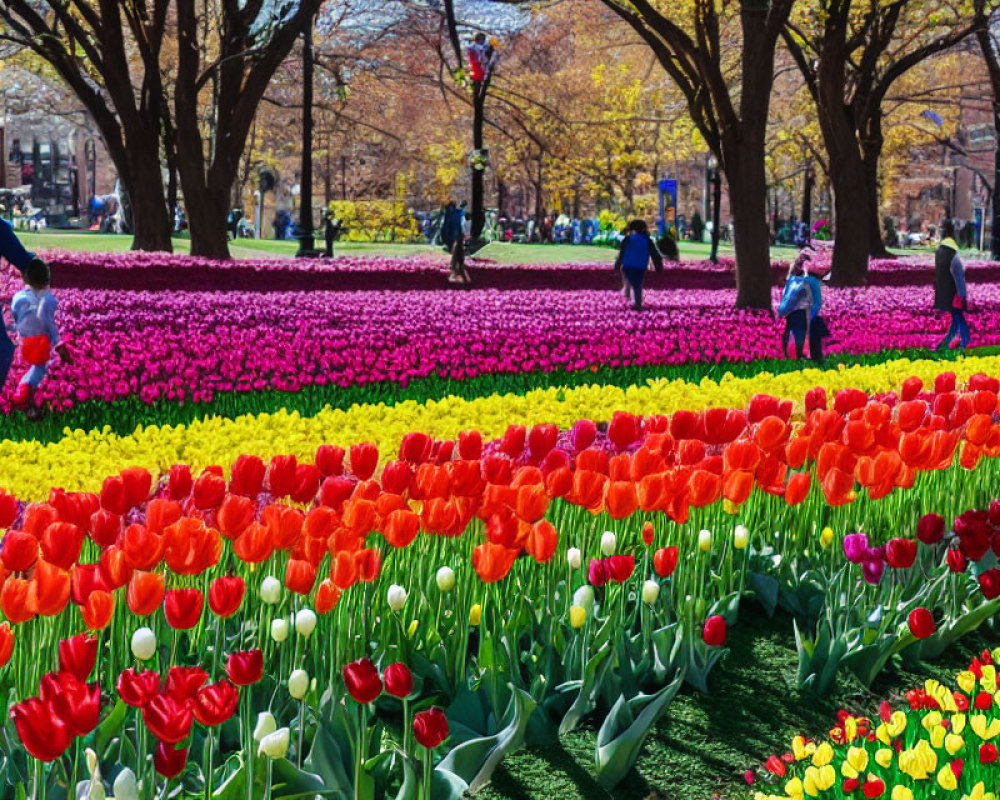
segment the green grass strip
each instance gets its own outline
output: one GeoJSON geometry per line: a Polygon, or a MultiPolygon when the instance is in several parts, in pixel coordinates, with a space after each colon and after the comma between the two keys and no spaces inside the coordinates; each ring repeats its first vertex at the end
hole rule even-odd
{"type": "MultiPolygon", "coordinates": [[[[0,423],[0,440],[54,442],[63,438],[68,430],[107,430],[119,435],[129,435],[140,425],[183,425],[198,419],[215,416],[231,419],[249,414],[269,413],[282,409],[299,412],[303,416],[312,416],[326,407],[346,409],[356,405],[384,403],[390,405],[409,400],[420,402],[450,396],[472,399],[498,394],[519,394],[540,388],[594,385],[625,387],[656,379],[666,379],[699,382],[705,377],[718,381],[727,373],[743,378],[766,372],[782,374],[812,366],[811,362],[770,359],[736,363],[600,367],[596,370],[539,372],[483,375],[464,380],[436,377],[415,380],[405,387],[389,382],[347,388],[309,386],[295,392],[276,391],[219,393],[211,402],[201,404],[170,402],[149,405],[134,397],[111,403],[92,401],[80,405],[69,411],[33,423],[17,412],[0,423]]],[[[875,354],[834,356],[827,360],[826,367],[880,364],[901,358],[924,359],[934,357],[934,351],[912,349],[882,351],[875,354]]],[[[1000,347],[975,349],[975,355],[1000,355],[1000,347]]],[[[954,354],[941,354],[943,363],[954,359],[954,354]]]]}

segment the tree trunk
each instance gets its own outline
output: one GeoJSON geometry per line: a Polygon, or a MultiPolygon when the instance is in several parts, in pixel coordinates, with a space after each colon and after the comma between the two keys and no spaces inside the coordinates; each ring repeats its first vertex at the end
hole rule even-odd
{"type": "MultiPolygon", "coordinates": [[[[127,169],[119,174],[128,195],[131,207],[133,241],[132,250],[172,252],[171,222],[167,207],[160,168],[158,139],[153,135],[146,143],[130,146],[127,155],[127,169]]],[[[131,135],[129,141],[136,141],[131,135]]]]}
{"type": "MultiPolygon", "coordinates": [[[[473,241],[480,239],[485,224],[484,191],[484,170],[473,164],[471,178],[472,195],[471,200],[471,227],[470,236],[473,241]]],[[[473,84],[473,109],[474,113],[473,140],[474,151],[482,151],[484,144],[484,110],[485,100],[488,84],[477,82],[473,84]]]]}
{"type": "Polygon", "coordinates": [[[830,174],[834,197],[835,223],[835,237],[831,280],[834,284],[844,286],[861,286],[866,282],[868,266],[870,211],[868,207],[868,197],[862,162],[857,152],[852,159],[848,150],[847,156],[840,152],[836,157],[830,153],[830,174]]]}
{"type": "Polygon", "coordinates": [[[765,165],[763,159],[756,157],[757,150],[736,143],[729,146],[730,152],[724,153],[725,170],[734,229],[734,241],[736,257],[737,308],[756,308],[770,310],[772,306],[771,293],[770,240],[767,222],[765,165]],[[739,157],[740,149],[747,157],[739,157]]]}
{"type": "Polygon", "coordinates": [[[187,203],[188,220],[191,237],[191,255],[214,259],[225,260],[230,259],[228,232],[226,225],[228,210],[228,190],[210,191],[199,194],[198,201],[187,203]]]}
{"type": "Polygon", "coordinates": [[[880,258],[887,258],[891,256],[885,245],[882,233],[882,223],[880,217],[880,205],[879,167],[884,141],[881,123],[881,110],[876,108],[874,114],[863,122],[861,129],[861,149],[863,161],[863,170],[869,218],[868,233],[868,252],[871,257],[880,258]]]}

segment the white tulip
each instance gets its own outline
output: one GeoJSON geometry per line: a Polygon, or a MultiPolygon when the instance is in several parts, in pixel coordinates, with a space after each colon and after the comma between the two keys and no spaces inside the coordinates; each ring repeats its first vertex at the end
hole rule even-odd
{"type": "Polygon", "coordinates": [[[142,661],[146,661],[152,658],[156,654],[157,641],[154,633],[149,627],[143,627],[136,630],[131,639],[131,650],[136,659],[142,661]]]}
{"type": "Polygon", "coordinates": [[[272,639],[278,643],[284,642],[289,637],[289,624],[287,620],[283,618],[279,618],[272,621],[270,631],[272,639]]]}
{"type": "Polygon", "coordinates": [[[593,587],[588,584],[585,584],[577,589],[574,593],[573,598],[573,605],[581,607],[588,611],[592,608],[595,602],[595,595],[593,587]]]}
{"type": "Polygon", "coordinates": [[[270,604],[274,604],[278,603],[281,593],[281,585],[280,581],[272,576],[268,576],[263,579],[260,589],[260,599],[265,603],[270,604]]]}
{"type": "Polygon", "coordinates": [[[448,566],[442,566],[437,570],[436,577],[436,582],[440,591],[445,592],[449,592],[454,589],[456,582],[456,576],[454,571],[448,566]]]}
{"type": "Polygon", "coordinates": [[[391,610],[397,612],[401,611],[405,605],[408,596],[406,590],[401,586],[394,584],[389,587],[387,594],[387,602],[391,610]]]}
{"type": "Polygon", "coordinates": [[[610,556],[615,553],[617,545],[616,535],[610,531],[606,531],[601,535],[600,546],[601,552],[606,556],[610,556]]]}
{"type": "Polygon", "coordinates": [[[130,768],[126,767],[117,775],[113,785],[113,792],[114,800],[138,800],[138,787],[135,774],[130,768]]]}
{"type": "Polygon", "coordinates": [[[278,759],[282,758],[286,755],[289,748],[290,734],[289,728],[284,727],[267,735],[260,740],[258,750],[258,755],[262,754],[272,759],[278,759]]]}
{"type": "Polygon", "coordinates": [[[712,532],[706,529],[702,529],[699,534],[698,541],[699,549],[703,552],[710,552],[712,545],[712,532]]]}
{"type": "Polygon", "coordinates": [[[313,610],[307,608],[299,611],[294,617],[294,623],[297,633],[307,639],[316,628],[317,622],[317,616],[313,610]]]}
{"type": "Polygon", "coordinates": [[[749,532],[746,527],[742,525],[737,525],[734,531],[734,548],[741,550],[747,547],[749,539],[749,532]]]}
{"type": "Polygon", "coordinates": [[[570,569],[575,570],[580,568],[582,564],[582,554],[580,549],[576,548],[570,548],[566,555],[567,563],[570,569]]]}
{"type": "Polygon", "coordinates": [[[260,742],[265,737],[275,731],[277,727],[275,719],[270,712],[265,711],[258,714],[257,722],[253,734],[254,741],[260,742]]]}
{"type": "Polygon", "coordinates": [[[289,693],[294,700],[302,700],[309,689],[310,681],[308,673],[302,669],[296,669],[289,675],[288,686],[289,693]]]}
{"type": "Polygon", "coordinates": [[[653,580],[647,580],[643,583],[642,592],[642,601],[650,605],[654,605],[658,598],[660,591],[660,584],[653,580]]]}

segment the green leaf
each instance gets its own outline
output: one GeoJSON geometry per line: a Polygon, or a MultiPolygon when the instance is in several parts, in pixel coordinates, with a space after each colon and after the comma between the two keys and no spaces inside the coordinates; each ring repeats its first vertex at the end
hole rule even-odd
{"type": "Polygon", "coordinates": [[[124,724],[128,711],[128,707],[120,698],[111,712],[97,728],[95,738],[95,751],[100,755],[102,759],[107,757],[107,750],[111,742],[120,732],[124,724]]]}
{"type": "Polygon", "coordinates": [[[749,583],[768,616],[772,618],[777,606],[779,593],[779,585],[777,580],[770,576],[755,572],[749,572],[749,583]]]}
{"type": "Polygon", "coordinates": [[[587,663],[578,696],[564,717],[559,728],[559,734],[563,735],[573,730],[585,716],[592,711],[596,703],[597,692],[602,678],[610,663],[607,659],[612,654],[612,648],[607,644],[602,647],[591,657],[587,663]]]}
{"type": "Polygon", "coordinates": [[[349,800],[351,793],[350,787],[331,787],[318,775],[298,768],[287,759],[282,758],[273,762],[272,771],[272,788],[271,797],[275,800],[300,800],[317,796],[336,798],[343,800],[349,800]]]}

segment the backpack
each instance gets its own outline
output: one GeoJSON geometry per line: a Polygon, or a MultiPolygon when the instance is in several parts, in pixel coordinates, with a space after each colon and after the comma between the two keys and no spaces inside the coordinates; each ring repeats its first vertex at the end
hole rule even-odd
{"type": "Polygon", "coordinates": [[[808,304],[804,302],[809,296],[811,292],[807,283],[803,277],[792,277],[787,283],[778,308],[778,315],[783,318],[788,316],[795,311],[808,304]]]}

